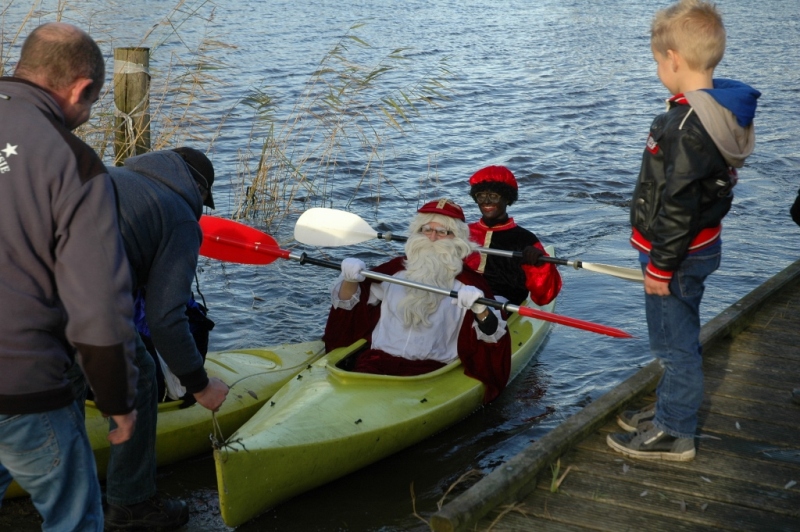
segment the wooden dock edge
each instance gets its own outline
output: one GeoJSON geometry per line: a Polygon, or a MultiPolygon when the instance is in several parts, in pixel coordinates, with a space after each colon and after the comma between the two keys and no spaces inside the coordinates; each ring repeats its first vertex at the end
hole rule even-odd
{"type": "MultiPolygon", "coordinates": [[[[473,526],[483,517],[499,505],[516,502],[531,492],[536,487],[536,478],[542,470],[563,454],[573,445],[604,424],[630,401],[654,389],[661,374],[660,364],[655,360],[607,393],[585,407],[540,439],[494,470],[462,494],[444,506],[430,518],[430,528],[436,532],[462,532],[473,526]]],[[[704,325],[700,337],[703,346],[708,346],[718,340],[730,336],[734,336],[746,328],[752,317],[770,297],[789,285],[800,281],[800,259],[765,282],[704,325]]]]}

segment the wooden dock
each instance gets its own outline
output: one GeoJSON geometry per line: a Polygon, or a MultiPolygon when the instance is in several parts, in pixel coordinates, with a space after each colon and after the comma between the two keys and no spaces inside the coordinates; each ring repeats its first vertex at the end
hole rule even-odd
{"type": "Polygon", "coordinates": [[[661,372],[657,362],[653,362],[476,483],[432,516],[431,528],[437,532],[474,530],[511,531],[546,530],[550,531],[623,530],[660,531],[703,530],[800,531],[800,406],[791,402],[791,389],[800,387],[800,262],[798,260],[705,325],[700,336],[704,347],[705,396],[700,415],[696,458],[690,462],[641,461],[611,451],[605,441],[608,432],[621,432],[615,421],[617,411],[643,406],[652,395],[661,372]],[[554,479],[562,479],[558,489],[553,489],[554,479]]]}

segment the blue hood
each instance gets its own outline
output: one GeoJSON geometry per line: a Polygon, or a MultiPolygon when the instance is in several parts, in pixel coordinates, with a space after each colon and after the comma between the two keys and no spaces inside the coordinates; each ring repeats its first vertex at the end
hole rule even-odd
{"type": "Polygon", "coordinates": [[[757,99],[762,95],[759,91],[744,83],[734,80],[722,78],[718,78],[713,80],[714,89],[704,89],[704,91],[711,95],[720,105],[729,110],[735,115],[738,124],[742,127],[746,127],[750,125],[754,118],[757,105],[757,99]]]}

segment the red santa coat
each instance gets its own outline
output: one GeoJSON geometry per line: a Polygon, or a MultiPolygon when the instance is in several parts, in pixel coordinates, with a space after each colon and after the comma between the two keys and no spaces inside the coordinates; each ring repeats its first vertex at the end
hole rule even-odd
{"type": "MultiPolygon", "coordinates": [[[[508,331],[496,344],[479,341],[473,326],[474,314],[468,309],[459,332],[457,351],[466,375],[482,382],[485,386],[484,403],[488,403],[500,394],[508,382],[511,364],[511,348],[510,335],[508,331]]],[[[336,348],[347,346],[362,338],[370,341],[372,332],[380,318],[380,305],[368,305],[370,291],[371,279],[367,279],[361,284],[360,302],[351,310],[331,307],[323,338],[327,352],[336,348]]],[[[481,275],[466,266],[456,278],[464,284],[474,286],[482,290],[486,298],[494,298],[493,293],[481,275]]],[[[391,275],[405,269],[403,263],[406,257],[398,257],[371,270],[376,272],[391,275]]]]}

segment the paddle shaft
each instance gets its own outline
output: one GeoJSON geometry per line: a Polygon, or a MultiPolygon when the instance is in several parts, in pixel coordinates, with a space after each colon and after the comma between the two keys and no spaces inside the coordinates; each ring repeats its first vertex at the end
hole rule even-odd
{"type": "MultiPolygon", "coordinates": [[[[476,251],[487,254],[511,258],[522,258],[522,253],[518,251],[512,251],[481,247],[476,249],[476,251]]],[[[407,242],[408,237],[400,235],[396,235],[391,232],[381,233],[383,232],[376,232],[376,238],[389,241],[407,242]]],[[[558,264],[567,264],[566,260],[547,257],[542,257],[542,260],[546,262],[552,262],[558,264]]]]}
{"type": "MultiPolygon", "coordinates": [[[[631,338],[629,334],[617,329],[581,320],[517,305],[482,297],[477,299],[476,303],[529,317],[557,323],[619,338],[631,338]]],[[[362,270],[361,274],[365,277],[381,282],[388,282],[412,288],[424,290],[441,295],[453,298],[458,298],[458,292],[422,284],[393,276],[367,270],[362,270]]],[[[308,257],[304,252],[299,254],[289,253],[287,258],[298,261],[302,264],[311,264],[341,271],[341,265],[335,262],[308,257]]]]}
{"type": "MultiPolygon", "coordinates": [[[[489,248],[485,248],[481,247],[476,249],[476,251],[487,254],[511,258],[522,258],[522,253],[518,251],[511,251],[489,248]]],[[[407,241],[408,237],[394,234],[390,232],[383,233],[378,231],[376,234],[376,238],[388,241],[394,241],[403,242],[407,241]]],[[[566,260],[547,257],[542,257],[543,261],[556,263],[557,264],[567,264],[566,260]]]]}
{"type": "MultiPolygon", "coordinates": [[[[480,247],[475,250],[481,253],[508,258],[522,258],[523,254],[519,251],[513,251],[491,248],[480,247]]],[[[550,263],[562,266],[570,266],[577,270],[583,268],[583,262],[579,260],[574,261],[561,258],[545,256],[541,256],[539,259],[541,262],[550,263]]],[[[396,235],[391,232],[382,233],[377,231],[376,238],[388,241],[394,241],[403,242],[407,241],[407,236],[396,235]]],[[[618,268],[622,271],[622,267],[612,267],[618,268]]],[[[602,267],[608,267],[604,265],[598,265],[602,267]]],[[[635,269],[631,271],[638,273],[635,269]]]]}

